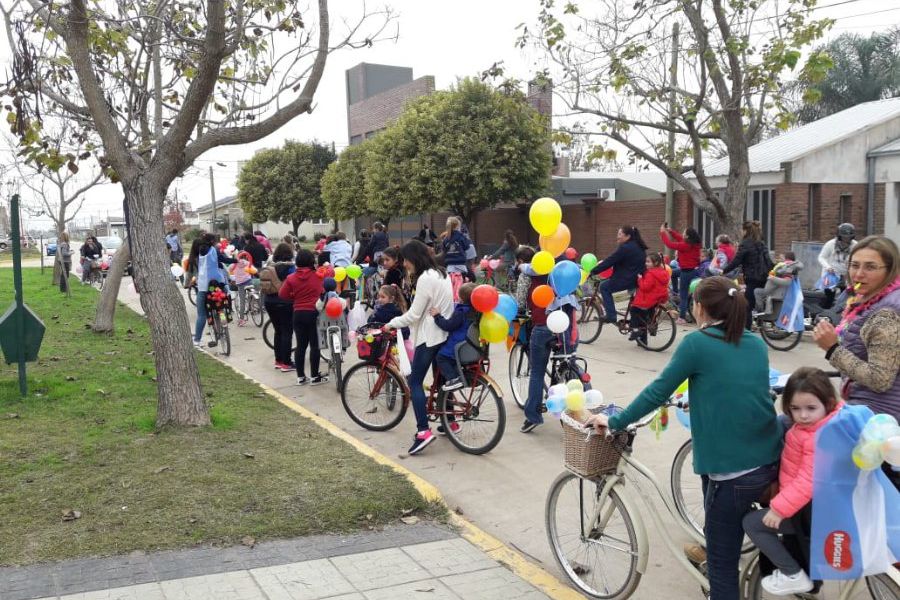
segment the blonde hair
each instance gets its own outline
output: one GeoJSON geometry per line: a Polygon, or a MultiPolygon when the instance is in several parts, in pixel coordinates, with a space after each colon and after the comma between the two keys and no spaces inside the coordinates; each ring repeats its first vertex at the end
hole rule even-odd
{"type": "Polygon", "coordinates": [[[400,289],[395,285],[382,285],[378,292],[386,294],[385,295],[390,299],[391,303],[396,304],[402,312],[406,312],[407,308],[406,301],[400,289]]]}
{"type": "Polygon", "coordinates": [[[68,243],[70,240],[69,235],[68,233],[64,231],[59,236],[61,241],[64,242],[68,243]]]}

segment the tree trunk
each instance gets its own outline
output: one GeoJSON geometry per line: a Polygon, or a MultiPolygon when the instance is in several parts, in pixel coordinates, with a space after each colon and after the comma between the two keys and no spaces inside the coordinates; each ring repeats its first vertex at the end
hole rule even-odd
{"type": "Polygon", "coordinates": [[[66,206],[64,197],[62,197],[60,203],[59,214],[58,212],[56,223],[57,247],[57,251],[55,255],[53,275],[53,285],[58,287],[62,276],[62,263],[59,251],[59,245],[62,235],[65,230],[65,226],[66,206]]]}
{"type": "Polygon", "coordinates": [[[180,426],[205,426],[211,423],[201,387],[184,300],[171,276],[169,258],[164,248],[163,206],[166,188],[143,176],[136,179],[131,186],[124,187],[130,223],[129,230],[134,253],[133,266],[135,285],[139,291],[141,304],[149,320],[157,375],[158,399],[157,426],[173,425],[180,426]]]}
{"type": "Polygon", "coordinates": [[[113,333],[115,326],[114,318],[117,305],[117,299],[123,275],[131,256],[128,237],[126,237],[121,247],[113,256],[112,263],[109,267],[107,277],[97,303],[94,322],[91,329],[97,333],[113,333]]]}

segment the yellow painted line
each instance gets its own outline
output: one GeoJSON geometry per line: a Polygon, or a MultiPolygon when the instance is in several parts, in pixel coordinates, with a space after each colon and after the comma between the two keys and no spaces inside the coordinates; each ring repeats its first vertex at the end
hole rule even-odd
{"type": "MultiPolygon", "coordinates": [[[[448,509],[451,523],[461,531],[462,537],[480,549],[493,559],[507,566],[510,570],[554,600],[573,600],[584,598],[543,568],[527,560],[522,554],[481,529],[468,520],[448,509]]],[[[209,354],[239,374],[256,383],[271,396],[291,410],[312,421],[332,435],[346,442],[362,454],[404,476],[427,501],[440,503],[446,507],[446,503],[437,487],[398,463],[338,427],[330,421],[314,413],[270,386],[260,383],[236,367],[226,362],[219,357],[209,354]]]]}

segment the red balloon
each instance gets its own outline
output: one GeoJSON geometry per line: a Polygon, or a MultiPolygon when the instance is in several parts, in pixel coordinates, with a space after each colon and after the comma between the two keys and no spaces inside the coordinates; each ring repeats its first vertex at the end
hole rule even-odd
{"type": "Polygon", "coordinates": [[[490,312],[497,306],[499,299],[499,294],[496,288],[486,284],[482,284],[475,288],[472,293],[470,301],[475,310],[484,313],[490,312]]]}
{"type": "Polygon", "coordinates": [[[325,309],[326,314],[329,318],[336,319],[340,316],[343,311],[343,308],[339,298],[333,297],[328,300],[326,304],[325,309]]]}
{"type": "Polygon", "coordinates": [[[578,255],[577,251],[574,248],[570,247],[565,251],[565,257],[570,260],[572,260],[576,259],[578,255]]]}

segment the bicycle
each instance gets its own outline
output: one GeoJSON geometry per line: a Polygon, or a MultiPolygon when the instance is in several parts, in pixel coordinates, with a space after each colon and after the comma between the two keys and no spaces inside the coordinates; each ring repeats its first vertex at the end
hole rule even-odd
{"type": "MultiPolygon", "coordinates": [[[[631,325],[631,315],[634,293],[630,291],[628,302],[624,312],[617,310],[616,316],[621,317],[615,324],[619,333],[623,335],[634,333],[638,334],[634,339],[640,347],[650,351],[659,352],[666,350],[674,342],[677,331],[677,326],[675,318],[666,305],[660,304],[653,308],[644,328],[633,329],[631,325]]],[[[582,330],[582,322],[586,325],[588,339],[583,340],[587,343],[594,341],[599,335],[606,321],[606,314],[604,306],[597,293],[598,283],[594,288],[594,293],[583,298],[580,304],[581,312],[576,312],[580,337],[582,330]]]]}
{"type": "MultiPolygon", "coordinates": [[[[524,409],[527,400],[531,368],[529,350],[529,340],[530,318],[524,317],[518,319],[521,330],[527,333],[518,336],[509,354],[509,370],[508,374],[514,401],[520,409],[524,409]]],[[[551,340],[552,350],[544,378],[544,391],[554,384],[567,382],[572,379],[579,379],[590,389],[590,377],[587,373],[587,364],[585,359],[576,355],[574,351],[567,353],[562,351],[562,345],[558,337],[551,340]]]]}
{"type": "Polygon", "coordinates": [[[783,299],[772,298],[772,312],[754,314],[753,319],[764,342],[774,350],[783,351],[789,351],[799,344],[805,331],[811,331],[820,320],[828,320],[835,324],[839,323],[842,310],[842,306],[837,306],[827,309],[822,308],[821,303],[826,297],[825,291],[816,290],[803,290],[804,329],[800,331],[788,331],[778,326],[777,321],[783,307],[783,299]]]}
{"type": "MultiPolygon", "coordinates": [[[[269,318],[266,316],[262,331],[264,343],[270,348],[274,350],[274,326],[269,318]]],[[[292,330],[291,335],[292,343],[291,352],[292,356],[296,348],[296,338],[292,330]]]]}
{"type": "Polygon", "coordinates": [[[264,313],[258,287],[259,283],[259,279],[253,279],[252,284],[247,286],[238,287],[236,291],[237,307],[237,312],[239,320],[244,321],[251,321],[258,327],[263,327],[264,313]]]}
{"type": "MultiPolygon", "coordinates": [[[[688,571],[704,592],[709,590],[708,580],[683,554],[668,529],[655,500],[660,500],[669,516],[675,520],[687,536],[702,545],[704,537],[681,517],[651,470],[633,457],[633,446],[638,430],[652,422],[654,417],[653,412],[615,435],[608,435],[596,445],[595,461],[587,460],[590,472],[585,472],[585,463],[568,465],[551,486],[545,507],[545,524],[554,558],[572,583],[583,593],[591,598],[622,599],[633,595],[647,569],[649,546],[643,515],[649,515],[653,525],[678,563],[688,571]],[[636,490],[643,506],[638,507],[631,488],[636,490]],[[643,486],[647,481],[653,486],[649,491],[643,486]]],[[[882,600],[897,600],[900,596],[900,576],[894,568],[891,573],[865,577],[866,586],[873,597],[882,600]]],[[[760,582],[762,575],[757,552],[740,569],[739,580],[744,598],[764,598],[760,582]]],[[[840,600],[855,599],[862,579],[837,585],[840,600]]],[[[570,426],[576,437],[585,431],[570,426]]],[[[674,401],[665,406],[678,406],[674,401]]]]}
{"type": "Polygon", "coordinates": [[[349,345],[349,338],[347,332],[346,316],[342,315],[338,320],[331,319],[321,312],[318,330],[318,340],[319,346],[322,351],[321,358],[328,366],[328,370],[333,374],[337,392],[342,392],[342,367],[344,360],[344,351],[349,345]]]}
{"type": "Polygon", "coordinates": [[[231,343],[228,323],[232,320],[231,311],[231,303],[229,293],[216,285],[216,290],[207,294],[207,300],[206,304],[207,312],[207,323],[210,327],[213,335],[213,340],[208,343],[209,348],[217,347],[222,355],[228,357],[231,351],[231,343]],[[222,292],[222,296],[215,296],[218,291],[222,292]]]}
{"type": "MultiPolygon", "coordinates": [[[[505,429],[506,416],[500,388],[488,374],[490,363],[486,350],[479,342],[473,341],[470,327],[470,336],[456,348],[456,361],[466,385],[461,389],[446,393],[441,389],[443,378],[435,366],[426,405],[429,421],[440,421],[444,431],[454,446],[466,453],[478,455],[491,451],[499,442],[505,429]]],[[[371,323],[358,328],[358,351],[363,360],[349,369],[344,377],[341,398],[344,408],[352,420],[363,428],[374,431],[386,431],[396,426],[404,417],[411,401],[411,395],[406,378],[400,373],[398,352],[405,352],[405,348],[397,348],[395,331],[384,331],[381,324],[371,323]]]]}

